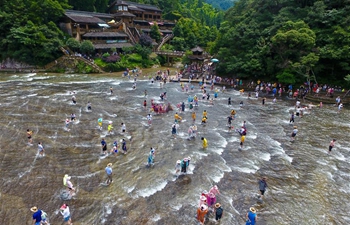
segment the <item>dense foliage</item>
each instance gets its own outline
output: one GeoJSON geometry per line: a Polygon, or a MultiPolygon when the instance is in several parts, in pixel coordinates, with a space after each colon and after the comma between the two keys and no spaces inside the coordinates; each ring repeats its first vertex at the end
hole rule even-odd
{"type": "Polygon", "coordinates": [[[236,0],[205,0],[206,3],[210,4],[214,7],[218,9],[225,10],[226,10],[230,8],[234,5],[234,1],[236,0]]]}
{"type": "MultiPolygon", "coordinates": [[[[34,65],[42,66],[54,60],[63,54],[58,47],[66,45],[74,51],[79,51],[83,53],[91,53],[93,49],[90,42],[85,42],[79,43],[67,35],[63,34],[57,25],[59,20],[63,16],[65,9],[70,9],[90,11],[106,12],[108,5],[115,1],[113,0],[44,0],[40,1],[34,0],[7,0],[0,2],[0,61],[9,58],[13,58],[19,61],[34,65]]],[[[178,20],[179,22],[175,29],[177,37],[169,48],[176,50],[186,50],[199,45],[203,47],[210,46],[216,38],[217,30],[224,16],[223,11],[218,10],[201,0],[135,0],[138,2],[155,5],[163,10],[163,19],[178,20]]],[[[151,37],[158,42],[161,41],[161,36],[158,26],[156,25],[151,27],[151,37]]],[[[134,46],[143,57],[150,51],[142,47],[146,45],[150,46],[147,36],[141,44],[142,48],[134,46]]]]}
{"type": "Polygon", "coordinates": [[[69,7],[67,0],[41,0],[43,1],[26,0],[22,1],[18,0],[13,0],[9,1],[0,1],[0,60],[8,58],[14,58],[20,61],[35,65],[44,65],[49,62],[60,56],[59,48],[62,44],[62,41],[64,36],[62,32],[56,25],[58,21],[62,16],[65,9],[69,7]]]}
{"type": "Polygon", "coordinates": [[[349,1],[299,0],[295,1],[283,0],[276,1],[262,0],[240,0],[235,3],[234,7],[228,10],[225,16],[225,21],[220,25],[219,36],[212,49],[212,53],[216,54],[220,61],[218,68],[219,73],[249,78],[276,79],[282,82],[303,82],[307,80],[315,80],[322,82],[343,83],[346,75],[350,73],[350,27],[348,22],[350,18],[349,12],[350,8],[349,1]]]}

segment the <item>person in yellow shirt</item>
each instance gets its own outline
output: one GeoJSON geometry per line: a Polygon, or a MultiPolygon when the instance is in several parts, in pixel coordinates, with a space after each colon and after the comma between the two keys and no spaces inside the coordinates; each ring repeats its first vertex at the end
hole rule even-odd
{"type": "Polygon", "coordinates": [[[208,147],[208,143],[206,138],[203,137],[201,138],[202,142],[203,148],[207,148],[208,147]]]}
{"type": "Polygon", "coordinates": [[[206,116],[205,118],[204,116],[202,119],[202,124],[206,124],[207,120],[206,116]]]}
{"type": "Polygon", "coordinates": [[[203,112],[203,117],[207,117],[207,111],[205,109],[203,112]]]}
{"type": "Polygon", "coordinates": [[[194,112],[192,112],[192,116],[193,124],[195,122],[196,118],[196,113],[194,112]]]}
{"type": "Polygon", "coordinates": [[[175,123],[181,122],[182,118],[177,114],[179,113],[175,113],[174,117],[175,119],[175,123]]]}
{"type": "Polygon", "coordinates": [[[240,149],[244,148],[243,147],[243,146],[245,139],[245,135],[243,135],[241,136],[240,149]]]}
{"type": "Polygon", "coordinates": [[[112,122],[113,121],[110,121],[108,126],[107,129],[109,134],[111,134],[113,129],[112,122]]]}

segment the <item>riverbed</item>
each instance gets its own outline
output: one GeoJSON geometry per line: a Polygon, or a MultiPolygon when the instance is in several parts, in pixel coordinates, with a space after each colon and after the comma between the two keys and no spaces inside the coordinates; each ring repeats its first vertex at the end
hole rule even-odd
{"type": "MultiPolygon", "coordinates": [[[[218,97],[211,102],[202,99],[202,93],[197,83],[193,84],[195,89],[186,93],[178,83],[168,83],[161,87],[158,82],[152,84],[147,77],[140,77],[136,82],[136,89],[132,88],[134,80],[119,76],[32,73],[24,74],[11,73],[0,75],[0,102],[1,112],[0,157],[1,161],[0,224],[31,224],[31,207],[36,206],[48,213],[51,224],[60,224],[63,219],[58,211],[63,202],[70,206],[73,225],[128,224],[198,224],[195,217],[200,195],[204,189],[208,191],[215,183],[222,193],[216,198],[225,211],[221,224],[226,225],[244,224],[246,211],[253,206],[257,209],[259,224],[349,224],[350,218],[347,214],[350,208],[345,202],[350,191],[350,171],[349,144],[350,118],[347,108],[340,112],[333,106],[314,107],[306,112],[303,118],[296,117],[294,125],[299,129],[295,142],[289,142],[293,126],[289,121],[290,114],[294,109],[295,101],[277,97],[277,104],[270,97],[263,106],[260,99],[250,98],[227,86],[225,92],[218,91],[218,97]],[[198,135],[196,139],[188,140],[188,128],[192,124],[191,113],[187,101],[188,95],[200,97],[199,106],[194,109],[197,114],[198,135]],[[100,156],[102,138],[106,139],[109,151],[115,139],[119,142],[125,138],[129,153],[100,156]],[[240,135],[236,132],[228,130],[227,121],[231,109],[237,110],[237,115],[232,124],[236,130],[246,120],[248,133],[243,149],[239,150],[240,135]],[[61,180],[65,174],[69,174],[76,189],[76,195],[70,200],[61,199],[65,189],[61,180]],[[158,103],[170,103],[175,109],[168,113],[156,114],[149,111],[151,99],[158,103]],[[175,162],[189,156],[191,160],[188,173],[180,176],[175,175],[175,162]],[[267,177],[268,188],[263,202],[258,201],[258,179],[263,176],[267,177]],[[113,183],[107,187],[102,184],[106,179],[104,169],[109,162],[113,164],[113,183]],[[176,139],[170,134],[176,111],[184,120],[180,123],[176,139]],[[147,158],[151,147],[156,148],[155,165],[146,168],[147,158]],[[27,145],[26,129],[33,130],[33,146],[27,145]],[[45,157],[37,155],[37,142],[42,142],[45,149],[45,157]],[[65,121],[73,112],[77,119],[68,126],[69,132],[65,127],[65,121]],[[328,145],[332,138],[337,138],[335,149],[328,155],[328,145]],[[201,125],[201,115],[205,109],[208,113],[208,122],[205,126],[201,125]],[[179,112],[175,106],[182,102],[186,103],[185,112],[179,112]],[[200,137],[206,137],[209,145],[207,149],[203,149],[200,137]],[[106,128],[110,120],[115,130],[109,135],[106,128]],[[154,120],[149,127],[146,117],[151,112],[154,120]],[[162,102],[158,95],[167,91],[167,99],[162,102]],[[98,118],[103,118],[103,130],[99,129],[97,122],[98,118]],[[126,123],[126,133],[121,133],[121,123],[126,123]],[[92,111],[87,109],[87,102],[92,104],[92,111]],[[145,99],[148,105],[146,110],[142,105],[145,99]],[[71,100],[73,94],[76,98],[76,105],[71,100]],[[232,105],[228,105],[228,97],[232,98],[232,105]],[[242,100],[244,104],[242,108],[238,105],[242,100]]],[[[211,215],[205,224],[214,224],[214,219],[211,215]]],[[[212,97],[215,91],[208,90],[212,97]]]]}

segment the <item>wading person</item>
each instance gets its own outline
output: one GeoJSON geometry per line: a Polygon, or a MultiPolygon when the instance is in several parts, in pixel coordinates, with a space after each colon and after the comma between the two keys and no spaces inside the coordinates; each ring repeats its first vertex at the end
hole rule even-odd
{"type": "Polygon", "coordinates": [[[202,144],[202,145],[204,149],[208,147],[208,142],[206,138],[202,137],[201,136],[202,144]]]}
{"type": "Polygon", "coordinates": [[[39,141],[38,146],[38,153],[40,156],[44,156],[45,155],[44,152],[45,152],[44,148],[41,141],[40,143],[39,141]]]}
{"type": "Polygon", "coordinates": [[[291,141],[294,141],[295,139],[295,137],[298,132],[297,126],[294,126],[293,129],[291,136],[291,141]]]}
{"type": "Polygon", "coordinates": [[[29,129],[27,129],[27,132],[26,132],[28,140],[28,144],[31,145],[32,145],[33,140],[32,139],[33,131],[32,131],[29,129]]]}
{"type": "Polygon", "coordinates": [[[329,149],[328,153],[331,153],[332,149],[335,145],[336,139],[332,139],[332,140],[329,145],[329,149]]]}
{"type": "Polygon", "coordinates": [[[215,206],[215,219],[216,221],[220,221],[223,215],[223,210],[220,203],[216,203],[215,206]]]}
{"type": "Polygon", "coordinates": [[[64,221],[64,223],[68,225],[72,225],[71,220],[70,210],[68,205],[67,204],[63,204],[60,209],[60,213],[62,214],[64,221]]]}
{"type": "Polygon", "coordinates": [[[112,184],[112,163],[108,163],[106,169],[105,167],[105,171],[107,176],[106,184],[109,185],[110,185],[111,182],[112,184]]]}
{"type": "Polygon", "coordinates": [[[205,221],[205,217],[208,212],[208,208],[207,205],[203,204],[197,209],[197,220],[201,223],[199,224],[203,225],[205,221]]]}
{"type": "Polygon", "coordinates": [[[107,144],[105,140],[104,141],[104,137],[101,142],[102,152],[100,153],[105,155],[107,150],[107,144]]]}
{"type": "Polygon", "coordinates": [[[267,178],[265,177],[260,178],[262,179],[259,179],[258,185],[259,183],[260,196],[258,196],[262,198],[260,199],[263,199],[265,191],[266,191],[266,189],[268,186],[266,182],[267,178]]]}
{"type": "Polygon", "coordinates": [[[256,209],[254,207],[250,207],[249,211],[246,215],[246,220],[247,218],[246,225],[255,225],[257,220],[256,209]]]}
{"type": "Polygon", "coordinates": [[[33,213],[32,218],[33,220],[32,225],[41,225],[42,217],[41,219],[42,214],[42,211],[35,206],[30,209],[33,213]]]}

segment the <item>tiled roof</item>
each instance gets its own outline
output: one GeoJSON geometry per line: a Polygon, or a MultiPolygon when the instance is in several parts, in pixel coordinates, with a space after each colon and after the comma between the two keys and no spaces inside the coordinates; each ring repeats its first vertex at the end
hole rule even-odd
{"type": "Polygon", "coordinates": [[[159,12],[163,11],[156,6],[146,4],[136,3],[137,2],[124,1],[130,6],[132,6],[133,5],[137,7],[138,8],[145,9],[143,10],[159,11],[161,11],[159,12]]]}
{"type": "Polygon", "coordinates": [[[89,32],[91,33],[87,33],[82,36],[84,37],[128,37],[125,33],[121,32],[89,32]]]}
{"type": "Polygon", "coordinates": [[[130,43],[114,43],[110,44],[94,44],[95,49],[105,49],[118,48],[116,49],[120,48],[118,49],[125,47],[132,47],[134,46],[130,43]]]}
{"type": "Polygon", "coordinates": [[[135,15],[128,12],[120,11],[122,12],[118,12],[114,14],[116,17],[137,17],[135,15]]]}
{"type": "MultiPolygon", "coordinates": [[[[172,33],[172,30],[158,30],[162,33],[172,33]]],[[[151,30],[152,29],[143,28],[145,29],[140,29],[145,32],[150,32],[151,30]]]]}
{"type": "Polygon", "coordinates": [[[73,14],[71,13],[67,14],[68,13],[64,14],[73,21],[77,23],[83,23],[96,24],[100,23],[101,24],[105,24],[105,21],[102,20],[96,17],[87,15],[79,14],[73,14]]]}
{"type": "Polygon", "coordinates": [[[134,11],[138,11],[142,12],[146,11],[134,5],[130,5],[129,7],[128,5],[128,9],[134,11]]]}
{"type": "Polygon", "coordinates": [[[196,51],[200,52],[203,52],[204,50],[200,47],[198,46],[190,50],[193,52],[198,52],[196,51]]]}
{"type": "Polygon", "coordinates": [[[85,11],[71,10],[66,10],[65,13],[65,15],[73,14],[75,15],[79,15],[92,16],[100,18],[113,18],[113,15],[111,14],[105,13],[89,12],[85,11]]]}
{"type": "Polygon", "coordinates": [[[145,23],[149,24],[149,21],[143,20],[135,20],[135,19],[132,21],[140,23],[145,23]]]}

